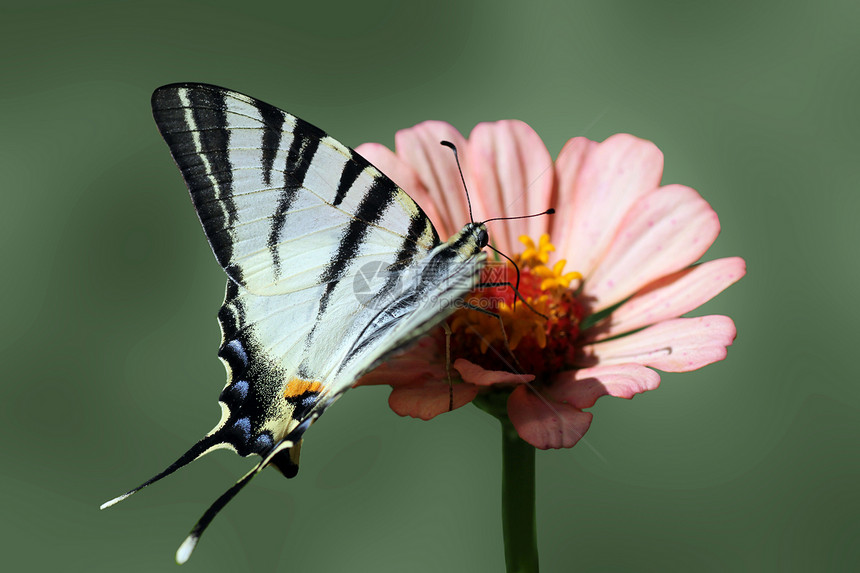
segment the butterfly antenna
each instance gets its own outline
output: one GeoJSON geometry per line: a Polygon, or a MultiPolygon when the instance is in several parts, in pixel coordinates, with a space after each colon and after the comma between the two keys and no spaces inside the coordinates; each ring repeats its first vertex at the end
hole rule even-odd
{"type": "MultiPolygon", "coordinates": [[[[492,250],[506,259],[513,265],[516,271],[517,278],[516,279],[515,290],[518,295],[519,289],[521,273],[519,268],[515,261],[502,252],[492,246],[488,244],[487,246],[492,250]]],[[[516,305],[517,298],[515,295],[513,303],[514,309],[516,305]]]]}
{"type": "MultiPolygon", "coordinates": [[[[489,222],[503,220],[510,220],[523,219],[546,215],[551,215],[555,213],[554,208],[550,208],[543,212],[522,216],[493,218],[483,221],[482,224],[489,222]]],[[[486,245],[492,250],[506,259],[514,266],[517,276],[515,288],[515,292],[519,295],[519,289],[521,274],[518,265],[509,257],[491,245],[486,245]]],[[[515,295],[513,303],[514,309],[516,306],[517,298],[515,295]]]]}
{"type": "Polygon", "coordinates": [[[188,560],[203,533],[221,510],[264,468],[268,465],[277,454],[294,446],[294,441],[284,440],[275,447],[254,467],[218,498],[206,511],[194,526],[191,531],[176,552],[176,562],[181,565],[188,560]]]}
{"type": "Polygon", "coordinates": [[[468,209],[469,210],[470,222],[474,222],[470,198],[461,166],[459,160],[458,152],[456,147],[453,143],[444,140],[439,143],[442,145],[448,147],[453,151],[458,169],[465,192],[466,193],[468,209]]]}
{"type": "Polygon", "coordinates": [[[546,215],[551,215],[555,213],[555,208],[550,208],[542,212],[523,216],[505,217],[500,217],[488,219],[482,222],[483,225],[489,222],[503,220],[511,220],[524,219],[536,217],[546,215]]]}
{"type": "Polygon", "coordinates": [[[199,441],[186,452],[164,470],[137,487],[124,494],[102,504],[99,509],[105,509],[112,506],[129,497],[133,494],[147,486],[173,473],[179,469],[224,444],[215,434],[210,434],[199,441]]]}

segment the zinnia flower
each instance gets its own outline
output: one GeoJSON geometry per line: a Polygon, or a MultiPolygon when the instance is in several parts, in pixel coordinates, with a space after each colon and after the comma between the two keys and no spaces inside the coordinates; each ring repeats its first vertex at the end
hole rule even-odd
{"type": "MultiPolygon", "coordinates": [[[[469,221],[469,211],[454,157],[439,141],[446,140],[456,144],[476,218],[515,217],[555,208],[556,215],[488,223],[491,245],[515,259],[521,272],[519,290],[526,303],[514,301],[513,289],[500,287],[477,290],[470,301],[497,314],[502,319],[463,308],[449,318],[453,387],[449,384],[445,338],[440,329],[362,379],[361,384],[391,384],[390,407],[397,413],[427,420],[493,391],[507,393],[507,414],[521,438],[540,449],[572,447],[589,428],[593,414],[583,411],[605,395],[627,398],[658,387],[660,378],[655,369],[670,372],[692,371],[724,358],[737,333],[732,319],[721,315],[681,318],[745,275],[745,262],[735,256],[694,265],[720,233],[717,215],[696,191],[683,185],[661,185],[663,155],[654,144],[627,134],[617,134],[600,143],[579,137],[568,140],[554,162],[539,136],[522,121],[505,121],[477,124],[467,140],[448,123],[428,121],[396,133],[396,153],[379,144],[364,144],[356,149],[409,193],[428,214],[442,237],[450,236],[469,221]]],[[[517,281],[512,264],[488,263],[482,278],[487,282],[517,281]]]]}

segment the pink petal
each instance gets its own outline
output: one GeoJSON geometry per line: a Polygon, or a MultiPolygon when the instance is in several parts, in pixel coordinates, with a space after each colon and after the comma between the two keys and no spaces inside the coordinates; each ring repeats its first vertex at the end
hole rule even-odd
{"type": "Polygon", "coordinates": [[[562,248],[562,253],[556,252],[552,258],[555,260],[569,256],[570,251],[563,249],[570,243],[573,230],[571,223],[575,217],[573,193],[578,175],[586,157],[599,144],[584,137],[577,137],[569,140],[562,148],[555,163],[557,187],[552,206],[556,209],[556,213],[551,217],[550,228],[550,236],[554,244],[562,248]],[[558,192],[564,192],[564,197],[559,200],[558,192]]]}
{"type": "MultiPolygon", "coordinates": [[[[447,374],[438,337],[431,334],[422,337],[410,347],[396,354],[378,367],[359,379],[353,386],[366,385],[408,385],[435,379],[447,381],[447,374]]],[[[459,378],[456,371],[452,370],[452,378],[459,383],[459,378]]]]}
{"type": "Polygon", "coordinates": [[[462,358],[458,358],[453,365],[456,370],[460,373],[466,382],[480,386],[489,386],[495,384],[522,384],[530,382],[535,379],[535,375],[527,374],[522,375],[504,371],[496,371],[486,370],[480,366],[462,358]]]}
{"type": "Polygon", "coordinates": [[[605,255],[584,286],[584,296],[591,302],[593,312],[598,311],[620,301],[651,281],[689,266],[705,253],[719,233],[719,222],[716,214],[707,202],[693,189],[679,185],[670,185],[643,196],[631,207],[605,255]]]}
{"type": "Polygon", "coordinates": [[[521,438],[539,449],[568,448],[576,444],[589,428],[592,417],[591,413],[583,412],[572,405],[554,402],[537,395],[533,389],[527,386],[521,386],[514,389],[508,400],[508,415],[521,438]]]}
{"type": "Polygon", "coordinates": [[[453,409],[456,409],[472,401],[478,393],[478,387],[470,384],[456,383],[451,386],[444,380],[435,379],[417,383],[400,385],[394,387],[389,397],[389,405],[394,412],[402,416],[409,416],[427,421],[438,415],[449,411],[450,401],[450,393],[453,389],[453,409]]]}
{"type": "Polygon", "coordinates": [[[444,370],[419,359],[404,360],[395,366],[385,362],[369,373],[361,377],[353,386],[382,385],[390,385],[394,386],[413,383],[436,377],[442,370],[441,375],[445,376],[444,370]]]}
{"type": "Polygon", "coordinates": [[[609,245],[627,211],[640,196],[658,187],[662,175],[663,157],[659,149],[652,143],[627,134],[615,134],[596,146],[587,146],[583,143],[568,143],[573,147],[564,155],[559,157],[557,209],[564,207],[564,218],[555,217],[554,230],[566,226],[569,230],[556,245],[559,249],[560,257],[568,260],[567,269],[577,271],[588,277],[609,245]],[[570,164],[583,163],[575,169],[570,164]],[[585,145],[586,151],[576,148],[585,145]]]}
{"type": "Polygon", "coordinates": [[[552,384],[545,392],[557,402],[566,402],[577,408],[587,408],[593,406],[597,399],[605,395],[631,399],[634,395],[658,388],[660,381],[659,373],[638,364],[616,364],[562,372],[555,377],[552,384]]]}
{"type": "Polygon", "coordinates": [[[354,150],[391,179],[413,199],[431,220],[439,233],[447,238],[447,234],[440,224],[443,220],[433,200],[422,183],[414,169],[385,146],[377,143],[366,143],[357,146],[354,150]]]}
{"type": "Polygon", "coordinates": [[[437,229],[443,241],[470,221],[466,196],[453,153],[449,148],[440,145],[440,141],[450,141],[457,147],[466,180],[471,191],[473,186],[470,181],[467,156],[468,152],[466,140],[454,127],[447,123],[439,121],[425,121],[411,128],[398,131],[395,136],[396,150],[398,156],[412,166],[426,189],[440,216],[437,229]]]}
{"type": "MultiPolygon", "coordinates": [[[[469,137],[469,166],[474,184],[472,188],[475,216],[480,219],[528,215],[549,209],[554,187],[554,172],[552,159],[544,144],[535,131],[524,122],[515,120],[506,120],[492,123],[481,123],[474,128],[469,137]]],[[[489,233],[492,244],[504,253],[514,253],[522,250],[518,237],[525,234],[537,239],[541,234],[548,232],[550,221],[549,217],[530,218],[489,223],[489,233]]]]}
{"type": "Polygon", "coordinates": [[[577,360],[583,366],[635,363],[670,372],[691,371],[725,358],[726,354],[736,335],[735,325],[729,317],[718,315],[712,315],[695,318],[681,318],[665,321],[630,335],[604,342],[587,345],[582,348],[583,355],[577,360]]]}
{"type": "Polygon", "coordinates": [[[745,261],[737,256],[707,262],[661,278],[647,286],[613,312],[607,320],[593,329],[587,335],[589,341],[598,341],[666,320],[678,317],[697,308],[743,277],[746,271],[745,261]]]}

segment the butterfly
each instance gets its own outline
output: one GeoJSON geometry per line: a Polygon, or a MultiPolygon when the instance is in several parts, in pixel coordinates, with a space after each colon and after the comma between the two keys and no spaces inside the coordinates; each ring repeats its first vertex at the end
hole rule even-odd
{"type": "Polygon", "coordinates": [[[311,424],[364,374],[444,320],[476,285],[487,256],[482,250],[490,242],[485,224],[472,222],[443,243],[427,216],[411,197],[365,159],[314,126],[275,107],[239,93],[211,85],[184,83],[160,87],[152,96],[153,115],[188,188],[203,229],[216,259],[227,275],[226,298],[218,314],[223,337],[218,353],[227,370],[227,382],[219,397],[222,414],[218,424],[171,465],[136,488],[102,505],[107,508],[213,450],[227,448],[242,456],[259,455],[263,459],[211,505],[177,551],[177,562],[185,562],[214,516],[262,469],[272,465],[288,478],[297,475],[302,436],[311,424]]]}

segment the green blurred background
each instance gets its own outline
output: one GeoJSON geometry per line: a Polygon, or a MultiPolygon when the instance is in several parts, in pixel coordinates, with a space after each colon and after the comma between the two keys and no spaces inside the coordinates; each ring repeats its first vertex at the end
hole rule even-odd
{"type": "MultiPolygon", "coordinates": [[[[706,258],[741,255],[748,261],[749,275],[700,311],[732,315],[740,332],[727,360],[695,373],[664,376],[662,388],[631,401],[602,399],[585,445],[538,455],[538,525],[543,571],[842,571],[858,563],[860,394],[855,367],[858,269],[858,128],[860,124],[860,4],[856,2],[645,2],[615,0],[563,3],[437,2],[422,7],[396,2],[171,2],[4,2],[0,12],[0,130],[3,379],[0,400],[0,536],[4,571],[174,571],[173,552],[204,508],[253,462],[220,451],[107,512],[97,506],[160,470],[216,422],[224,370],[214,354],[220,337],[215,318],[225,281],[207,246],[179,174],[150,117],[151,90],[170,81],[202,81],[228,86],[290,110],[352,145],[371,140],[392,145],[395,131],[426,119],[446,119],[466,134],[479,121],[517,117],[532,124],[554,155],[572,135],[599,140],[621,130],[655,141],[667,157],[663,181],[696,187],[720,214],[723,232],[706,258]]],[[[213,524],[184,571],[501,571],[499,435],[495,422],[471,406],[428,423],[398,417],[387,408],[385,388],[351,391],[308,435],[301,474],[292,482],[265,471],[213,524]]]]}

